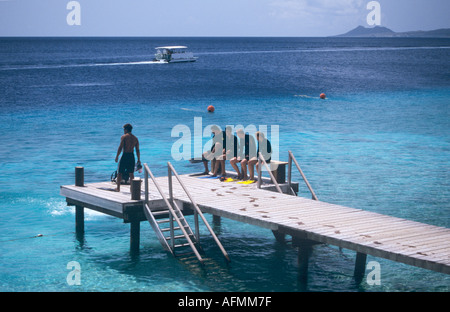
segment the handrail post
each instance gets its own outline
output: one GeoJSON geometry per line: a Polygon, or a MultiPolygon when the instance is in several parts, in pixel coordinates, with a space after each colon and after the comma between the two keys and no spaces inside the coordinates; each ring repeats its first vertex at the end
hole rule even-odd
{"type": "Polygon", "coordinates": [[[144,170],[145,186],[145,204],[148,204],[149,200],[149,182],[148,180],[149,176],[147,170],[144,170]]]}
{"type": "MultiPolygon", "coordinates": [[[[261,165],[262,162],[265,166],[268,172],[270,177],[276,188],[279,193],[284,194],[279,186],[279,185],[275,178],[270,170],[270,169],[263,156],[260,151],[258,156],[258,160],[260,165],[259,166],[259,170],[262,170],[261,165]]],[[[262,181],[261,178],[260,180],[262,181]]]]}
{"type": "Polygon", "coordinates": [[[173,197],[172,180],[172,173],[170,168],[168,165],[168,177],[169,193],[169,199],[171,204],[173,205],[173,197]]]}
{"type": "Polygon", "coordinates": [[[196,209],[194,209],[194,219],[195,229],[195,233],[196,239],[199,244],[200,241],[200,237],[199,224],[198,213],[196,209]]]}
{"type": "Polygon", "coordinates": [[[290,153],[289,151],[288,166],[288,185],[290,192],[292,189],[292,158],[290,153]]]}
{"type": "Polygon", "coordinates": [[[260,158],[258,154],[258,177],[257,186],[260,190],[261,189],[262,183],[262,163],[260,158]]]}
{"type": "Polygon", "coordinates": [[[297,168],[301,175],[303,179],[306,184],[312,195],[312,199],[314,200],[318,200],[318,199],[315,193],[312,188],[303,172],[294,156],[290,150],[289,153],[289,154],[297,168]]]}
{"type": "MultiPolygon", "coordinates": [[[[174,236],[174,221],[173,223],[174,218],[171,211],[169,211],[170,232],[172,251],[174,248],[175,241],[174,236]]],[[[169,165],[168,168],[168,174],[169,194],[169,201],[172,206],[173,204],[173,198],[172,179],[172,173],[169,165]]]]}

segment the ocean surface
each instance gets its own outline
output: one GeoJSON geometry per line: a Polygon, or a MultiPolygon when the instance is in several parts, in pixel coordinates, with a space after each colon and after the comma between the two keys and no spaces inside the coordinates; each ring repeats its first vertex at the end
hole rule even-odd
{"type": "MultiPolygon", "coordinates": [[[[159,291],[290,292],[305,291],[344,292],[450,291],[450,278],[446,275],[369,256],[367,260],[380,262],[380,285],[371,285],[364,280],[359,286],[353,280],[355,252],[326,245],[315,246],[311,258],[307,285],[298,279],[297,250],[276,242],[271,231],[225,219],[216,230],[232,261],[227,266],[209,235],[202,235],[202,245],[211,261],[205,269],[176,260],[163,250],[148,223],[141,223],[141,243],[139,256],[129,252],[129,226],[118,219],[87,210],[84,241],[79,243],[74,234],[74,211],[59,194],[60,185],[74,184],[74,166],[85,166],[85,182],[108,181],[116,166],[114,160],[124,123],[131,123],[140,141],[142,158],[157,176],[167,175],[166,161],[171,161],[179,173],[202,172],[202,165],[172,159],[171,147],[180,138],[170,135],[176,125],[186,125],[194,132],[194,118],[201,118],[203,128],[210,124],[279,127],[279,158],[286,161],[288,149],[294,153],[320,200],[444,227],[450,227],[450,39],[254,38],[184,38],[0,38],[0,225],[0,291],[159,291]],[[181,64],[156,64],[152,62],[155,47],[163,45],[186,45],[198,58],[197,62],[181,64]],[[81,271],[80,285],[71,285],[66,280],[72,268],[66,266],[70,261],[79,262],[81,271]],[[215,114],[206,113],[209,105],[215,105],[215,114]],[[322,92],[327,94],[327,100],[318,99],[322,92]]],[[[302,183],[299,196],[311,197],[302,183]]]]}

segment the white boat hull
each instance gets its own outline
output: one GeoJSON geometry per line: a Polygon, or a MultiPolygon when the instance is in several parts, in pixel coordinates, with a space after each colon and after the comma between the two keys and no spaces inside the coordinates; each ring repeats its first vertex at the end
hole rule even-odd
{"type": "Polygon", "coordinates": [[[155,48],[159,51],[155,55],[155,60],[164,63],[172,63],[191,62],[195,62],[197,59],[197,57],[194,57],[192,52],[185,52],[187,47],[183,46],[168,46],[166,47],[161,47],[155,48]]]}
{"type": "Polygon", "coordinates": [[[187,59],[173,59],[167,62],[170,63],[174,63],[189,62],[194,62],[198,59],[196,58],[191,58],[187,59]]]}

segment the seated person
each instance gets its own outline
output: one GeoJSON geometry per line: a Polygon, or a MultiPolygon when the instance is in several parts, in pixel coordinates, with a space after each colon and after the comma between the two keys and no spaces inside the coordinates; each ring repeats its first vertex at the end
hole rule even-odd
{"type": "Polygon", "coordinates": [[[219,165],[218,167],[217,160],[222,168],[222,173],[226,172],[225,171],[225,165],[224,167],[225,160],[224,153],[225,155],[224,147],[225,135],[225,131],[221,131],[220,127],[213,125],[211,129],[213,136],[213,143],[210,151],[203,153],[202,158],[203,163],[205,168],[204,174],[209,174],[208,161],[211,161],[211,172],[216,176],[219,165]]]}
{"type": "Polygon", "coordinates": [[[238,138],[233,133],[233,129],[231,126],[227,126],[226,129],[225,134],[224,147],[225,153],[224,155],[226,160],[230,160],[230,164],[233,159],[237,158],[238,150],[238,138]]]}
{"type": "MultiPolygon", "coordinates": [[[[258,143],[257,154],[259,158],[259,155],[260,151],[262,155],[267,164],[269,164],[271,160],[271,156],[272,152],[271,144],[269,140],[265,138],[265,136],[263,132],[258,131],[257,133],[256,131],[256,136],[258,143]]],[[[252,166],[256,164],[256,169],[258,172],[258,161],[257,159],[253,161],[252,162],[252,166]]]]}
{"type": "MultiPolygon", "coordinates": [[[[239,139],[239,145],[238,143],[237,153],[236,157],[232,158],[230,162],[232,166],[238,174],[238,178],[242,180],[248,180],[247,171],[247,165],[249,161],[256,158],[256,144],[254,138],[250,134],[246,133],[241,129],[237,130],[237,135],[239,139]],[[237,164],[239,161],[241,164],[241,171],[239,171],[237,164]]],[[[253,168],[249,168],[250,172],[250,179],[254,176],[253,168]]]]}

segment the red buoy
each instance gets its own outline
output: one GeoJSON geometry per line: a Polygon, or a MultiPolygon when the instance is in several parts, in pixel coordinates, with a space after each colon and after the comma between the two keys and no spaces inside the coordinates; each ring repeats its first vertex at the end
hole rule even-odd
{"type": "Polygon", "coordinates": [[[209,105],[211,106],[208,106],[207,111],[212,113],[213,111],[214,113],[215,109],[213,105],[209,105]]]}
{"type": "Polygon", "coordinates": [[[320,96],[321,99],[326,99],[326,97],[325,93],[321,93],[320,96]]]}

